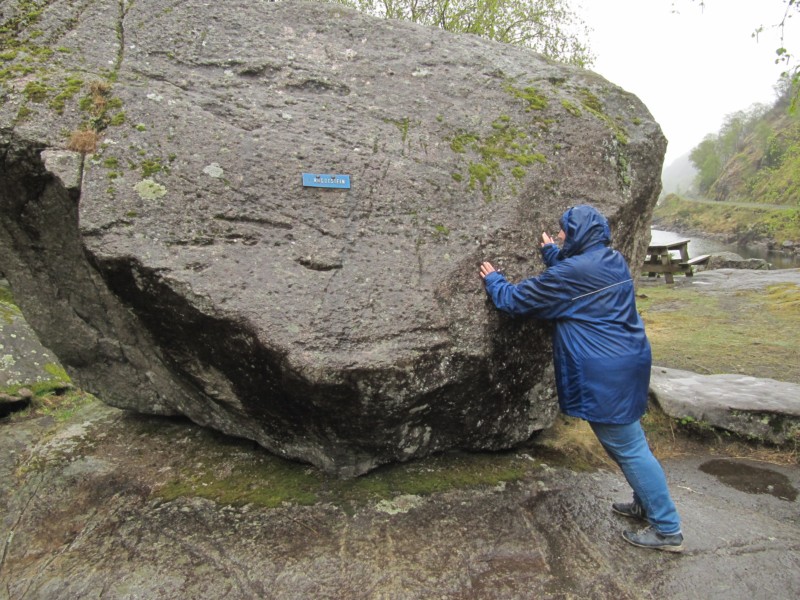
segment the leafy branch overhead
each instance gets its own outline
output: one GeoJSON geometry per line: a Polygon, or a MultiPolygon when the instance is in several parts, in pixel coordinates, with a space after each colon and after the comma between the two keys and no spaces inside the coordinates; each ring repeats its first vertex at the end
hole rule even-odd
{"type": "Polygon", "coordinates": [[[320,0],[341,4],[381,18],[404,20],[435,27],[455,33],[468,33],[496,41],[530,48],[550,58],[586,68],[592,64],[593,57],[585,40],[588,36],[587,27],[572,10],[568,0],[320,0]]]}
{"type": "MultiPolygon", "coordinates": [[[[800,105],[800,68],[795,59],[794,51],[787,46],[786,29],[789,20],[794,16],[800,16],[800,0],[779,0],[779,4],[783,4],[782,13],[776,13],[776,18],[774,22],[769,24],[758,24],[751,36],[757,40],[764,34],[771,30],[778,32],[779,44],[775,51],[776,55],[775,64],[785,64],[786,69],[781,76],[787,83],[792,91],[791,100],[789,108],[790,112],[795,112],[800,105]]],[[[702,8],[706,5],[704,0],[691,0],[702,8]]]]}

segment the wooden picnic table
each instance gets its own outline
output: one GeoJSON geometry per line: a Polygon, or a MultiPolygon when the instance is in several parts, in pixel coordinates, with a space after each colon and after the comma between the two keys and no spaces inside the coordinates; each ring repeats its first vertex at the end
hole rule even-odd
{"type": "Polygon", "coordinates": [[[693,266],[707,261],[709,256],[705,255],[690,259],[688,249],[689,239],[681,239],[670,242],[649,245],[646,258],[642,268],[642,272],[647,272],[649,277],[655,277],[659,274],[663,274],[666,283],[674,283],[673,274],[681,273],[688,277],[693,276],[693,266]]]}

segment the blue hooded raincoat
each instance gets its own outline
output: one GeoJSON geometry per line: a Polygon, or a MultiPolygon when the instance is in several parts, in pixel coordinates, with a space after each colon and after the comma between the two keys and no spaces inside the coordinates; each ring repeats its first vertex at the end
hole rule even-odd
{"type": "Polygon", "coordinates": [[[636,310],[633,281],[627,263],[620,253],[610,248],[610,229],[604,216],[591,206],[577,206],[568,210],[559,222],[567,237],[561,250],[554,243],[542,246],[542,255],[548,267],[542,274],[525,280],[516,285],[511,284],[498,272],[489,273],[484,280],[487,292],[497,308],[512,315],[526,316],[554,321],[553,352],[559,402],[563,413],[592,422],[612,424],[629,424],[641,418],[647,407],[651,360],[651,349],[642,322],[636,310]]]}

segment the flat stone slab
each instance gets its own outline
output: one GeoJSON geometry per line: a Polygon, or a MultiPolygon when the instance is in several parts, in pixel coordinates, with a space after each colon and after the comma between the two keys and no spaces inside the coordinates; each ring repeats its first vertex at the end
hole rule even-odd
{"type": "Polygon", "coordinates": [[[689,418],[747,436],[753,436],[775,443],[783,443],[797,438],[800,432],[800,385],[769,379],[736,374],[703,375],[687,371],[654,366],[651,372],[651,392],[659,405],[671,417],[679,419],[689,418]]]}
{"type": "Polygon", "coordinates": [[[716,291],[762,289],[773,284],[779,284],[792,283],[800,285],[800,269],[756,270],[748,270],[728,268],[708,270],[696,274],[693,278],[676,278],[676,283],[680,285],[689,285],[706,288],[712,291],[716,291]]]}
{"type": "Polygon", "coordinates": [[[769,262],[763,259],[755,258],[745,258],[733,252],[720,252],[711,254],[705,268],[710,270],[723,268],[734,269],[770,270],[770,266],[769,262]]]}

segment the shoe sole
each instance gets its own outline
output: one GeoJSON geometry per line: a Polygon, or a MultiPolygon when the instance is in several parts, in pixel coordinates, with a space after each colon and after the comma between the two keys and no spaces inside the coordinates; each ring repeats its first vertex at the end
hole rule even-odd
{"type": "Polygon", "coordinates": [[[623,534],[622,536],[624,540],[634,546],[647,549],[652,549],[676,553],[681,553],[684,549],[684,544],[677,545],[665,545],[659,546],[645,545],[637,543],[628,538],[623,534]]]}

